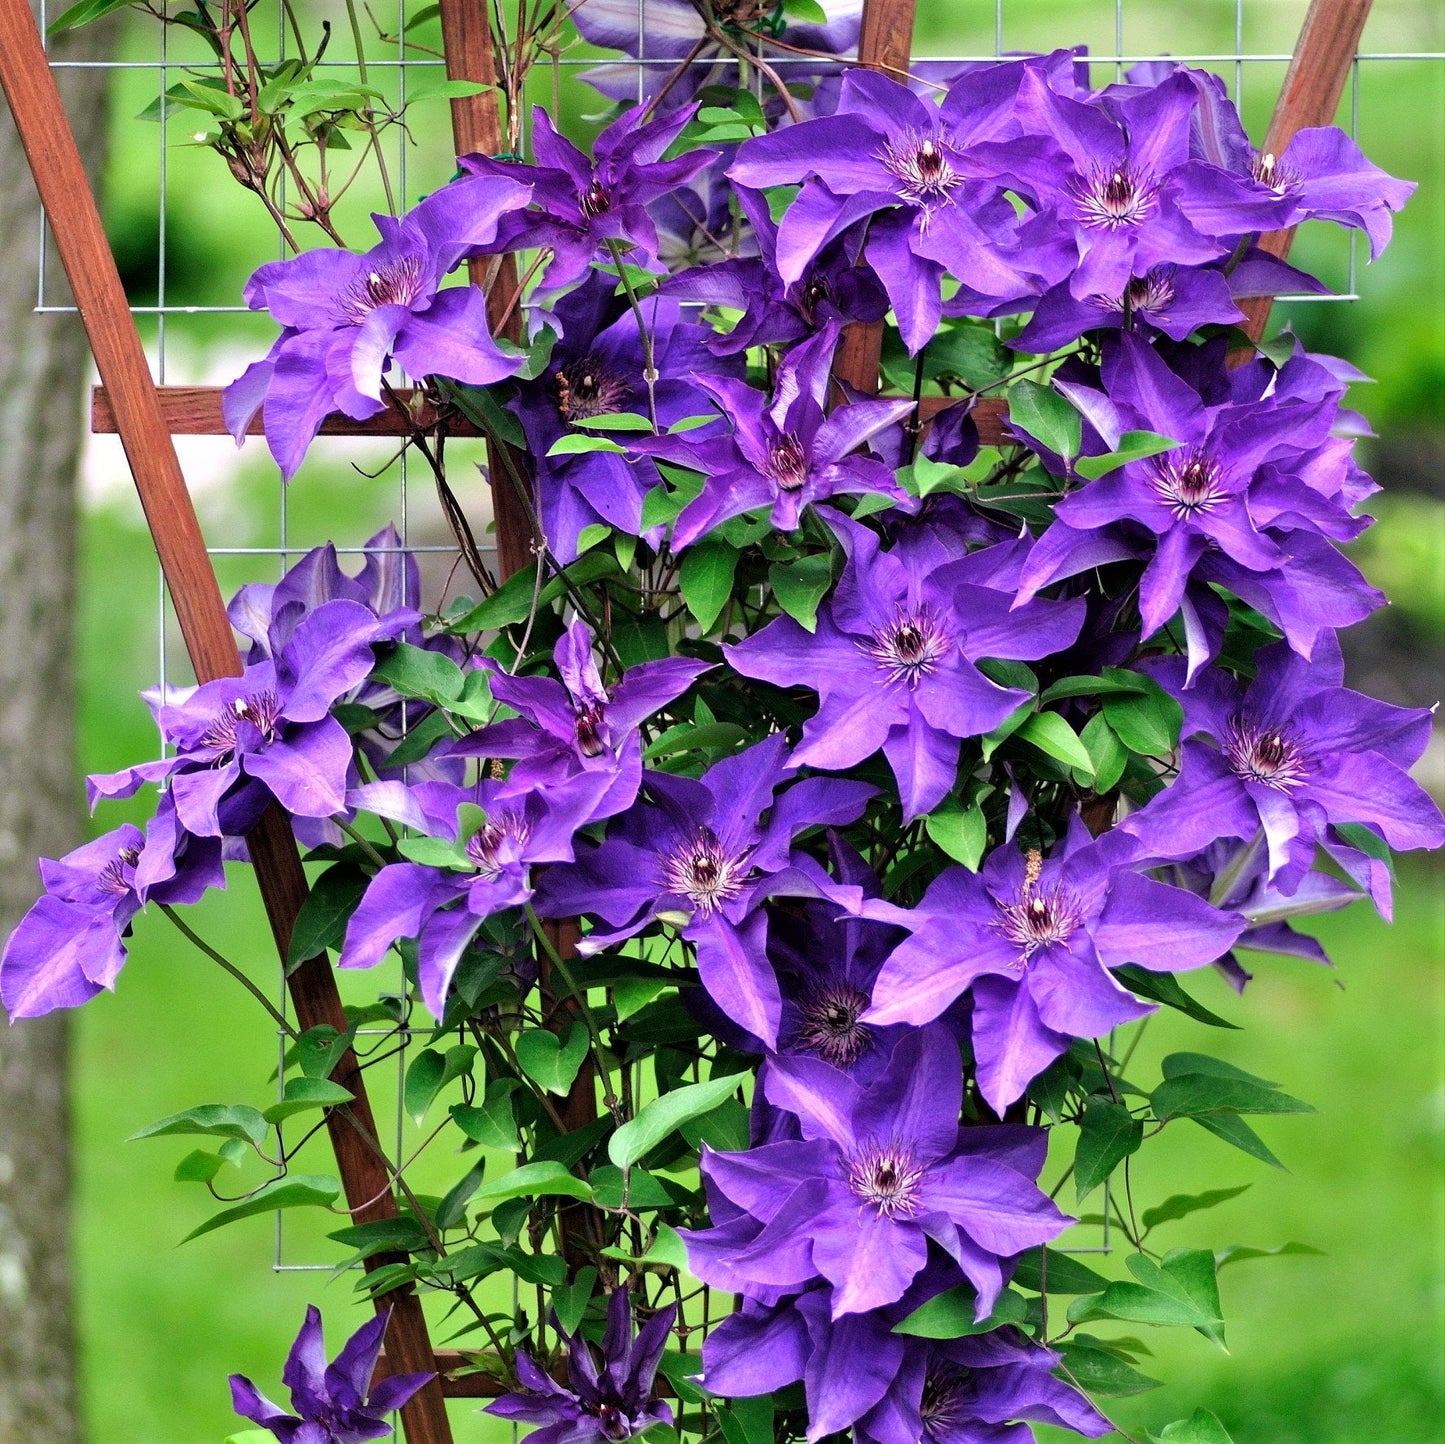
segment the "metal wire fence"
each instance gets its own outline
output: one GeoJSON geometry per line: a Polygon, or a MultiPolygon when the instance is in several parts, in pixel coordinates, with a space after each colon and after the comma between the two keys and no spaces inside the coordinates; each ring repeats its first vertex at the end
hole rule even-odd
{"type": "MultiPolygon", "coordinates": [[[[1188,7],[1142,0],[922,0],[913,49],[917,61],[960,63],[1077,42],[1086,48],[1096,79],[1121,77],[1130,65],[1165,54],[1223,75],[1254,134],[1262,134],[1303,17],[1304,0],[1202,0],[1188,7]]],[[[188,250],[185,228],[196,220],[193,194],[227,189],[215,155],[186,143],[176,125],[131,123],[118,145],[127,171],[143,173],[153,192],[144,266],[131,268],[132,311],[143,323],[158,382],[204,384],[230,379],[246,346],[257,355],[268,341],[236,298],[215,294],[215,274],[234,275],[234,266],[177,272],[172,259],[188,250]]],[[[359,516],[336,515],[332,529],[343,560],[363,557],[383,487],[404,547],[441,565],[456,555],[429,488],[409,473],[407,458],[384,441],[344,440],[319,445],[296,486],[340,459],[372,473],[359,516]]],[[[142,97],[164,108],[166,92],[180,77],[216,70],[215,61],[192,39],[137,16],[112,60],[53,63],[108,73],[126,115],[142,97]]],[[[1441,16],[1406,1],[1378,6],[1346,91],[1343,122],[1354,136],[1361,134],[1363,78],[1404,64],[1442,66],[1441,16]]],[[[443,75],[441,56],[418,49],[428,37],[408,28],[422,6],[397,0],[393,12],[366,11],[374,27],[365,49],[372,82],[402,108],[443,75]]],[[[208,551],[229,582],[275,579],[318,539],[298,535],[292,523],[291,492],[277,480],[267,514],[243,540],[216,535],[208,551]]],[[[449,176],[449,129],[440,104],[406,129],[394,128],[388,146],[398,198],[410,199],[449,176]]],[[[601,52],[578,42],[555,58],[549,98],[570,115],[601,108],[584,100],[577,72],[607,63],[601,52]]],[[[174,686],[190,681],[159,567],[153,623],[157,680],[174,686]]],[[[52,315],[73,309],[43,225],[35,243],[36,313],[52,315]]],[[[1358,258],[1353,233],[1324,269],[1335,295],[1297,298],[1302,305],[1355,300],[1358,258]]],[[[223,487],[240,486],[228,439],[217,439],[189,452],[193,485],[206,489],[209,470],[221,473],[223,487]]],[[[415,1143],[401,1102],[410,1033],[395,1051],[395,1114],[383,1133],[399,1163],[415,1143]]],[[[648,53],[647,0],[637,0],[639,58],[612,62],[634,76],[641,99],[651,69],[676,66],[675,58],[648,53]]],[[[332,1265],[293,1255],[278,1212],[272,1266],[279,1270],[329,1270],[332,1265]]],[[[248,268],[282,253],[250,219],[240,227],[248,268]]],[[[394,1034],[380,1028],[361,1031],[357,1047],[363,1054],[394,1034]]],[[[245,465],[259,475],[271,464],[254,440],[247,449],[245,465]]],[[[289,36],[279,22],[268,59],[286,58],[289,36]]],[[[1107,1208],[1097,1244],[1086,1253],[1111,1248],[1107,1208]]],[[[808,60],[777,54],[772,62],[781,73],[808,60]]],[[[354,70],[354,59],[322,60],[323,69],[354,70]]],[[[42,27],[53,19],[53,0],[41,0],[42,27]]],[[[476,486],[477,511],[489,516],[484,487],[476,486]]],[[[285,988],[278,980],[279,1007],[288,1008],[285,988]]],[[[124,467],[117,448],[107,465],[124,467]]]]}

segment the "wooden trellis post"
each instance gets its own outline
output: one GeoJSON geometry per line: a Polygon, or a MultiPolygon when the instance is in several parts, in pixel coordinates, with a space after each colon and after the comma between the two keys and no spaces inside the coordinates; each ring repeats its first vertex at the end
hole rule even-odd
{"type": "MultiPolygon", "coordinates": [[[[0,77],[94,353],[102,383],[94,403],[94,428],[121,436],[196,676],[202,681],[241,673],[240,658],[172,440],[178,434],[224,434],[217,388],[160,388],[154,384],[27,0],[0,0],[0,77]]],[[[1265,148],[1277,154],[1298,129],[1330,123],[1342,94],[1372,0],[1312,0],[1270,128],[1265,148]]],[[[486,0],[441,0],[449,76],[480,81],[493,89],[451,104],[458,152],[502,150],[495,56],[486,0]]],[[[355,1095],[353,1104],[328,1111],[327,1122],[346,1196],[358,1223],[397,1215],[391,1180],[355,1054],[348,1049],[332,1075],[355,1095]]],[[[274,807],[247,840],[279,954],[284,961],[307,886],[287,817],[274,807]]],[[[419,1298],[409,1285],[378,1298],[378,1309],[393,1309],[386,1345],[386,1372],[424,1371],[456,1364],[455,1355],[434,1352],[419,1298]]],[[[864,0],[859,61],[896,77],[908,69],[915,0],[864,0]]],[[[488,1376],[476,1375],[454,1381],[434,1380],[401,1411],[408,1444],[451,1444],[444,1394],[480,1396],[498,1391],[488,1376]]],[[[324,954],[304,962],[287,980],[300,1026],[346,1026],[330,961],[324,954]]],[[[532,524],[494,455],[491,469],[500,569],[507,574],[532,561],[532,524]]],[[[882,327],[855,326],[847,333],[836,370],[860,390],[877,391],[882,327]]],[[[508,256],[496,267],[489,300],[494,321],[505,313],[513,336],[520,325],[515,262],[508,256]]],[[[366,424],[335,416],[322,428],[325,434],[402,434],[400,419],[388,412],[366,424]]],[[[985,442],[1001,440],[1002,404],[993,401],[975,408],[985,442]]],[[[1262,336],[1271,305],[1264,299],[1249,304],[1249,335],[1262,336]]],[[[569,1103],[574,1118],[595,1108],[590,1078],[569,1103]]],[[[1260,243],[1277,256],[1288,253],[1292,231],[1266,235],[1260,243]]],[[[476,434],[462,422],[448,421],[455,434],[476,434]]],[[[368,1260],[368,1269],[396,1260],[385,1254],[368,1260]]],[[[559,945],[569,941],[565,926],[553,935],[559,945]]]]}

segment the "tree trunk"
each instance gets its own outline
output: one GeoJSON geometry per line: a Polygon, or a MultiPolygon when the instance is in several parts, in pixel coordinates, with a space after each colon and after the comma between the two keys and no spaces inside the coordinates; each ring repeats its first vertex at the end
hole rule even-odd
{"type": "MultiPolygon", "coordinates": [[[[62,855],[81,840],[81,807],[74,767],[72,645],[77,461],[84,432],[82,393],[90,371],[86,338],[77,316],[33,316],[39,205],[15,128],[0,102],[0,367],[0,769],[0,938],[8,934],[38,892],[35,858],[62,855]]],[[[0,1020],[0,1444],[73,1444],[79,1437],[70,1277],[68,1019],[59,1014],[9,1027],[0,1020]]],[[[105,72],[61,71],[60,88],[87,163],[98,172],[105,143],[105,72]]],[[[64,38],[51,51],[68,59],[97,58],[110,52],[115,30],[105,23],[64,38]]]]}

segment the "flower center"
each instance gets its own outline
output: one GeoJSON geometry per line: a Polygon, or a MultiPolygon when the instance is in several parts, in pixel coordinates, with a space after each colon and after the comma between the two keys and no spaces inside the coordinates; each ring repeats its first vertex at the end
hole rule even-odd
{"type": "Polygon", "coordinates": [[[688,898],[705,916],[709,916],[738,895],[746,878],[748,850],[738,856],[726,853],[713,830],[703,825],[662,860],[662,885],[668,891],[688,898]]]}
{"type": "Polygon", "coordinates": [[[379,265],[365,273],[339,299],[339,308],[346,323],[360,326],[374,309],[387,304],[410,306],[422,291],[422,263],[420,257],[408,256],[379,265]]]}
{"type": "Polygon", "coordinates": [[[863,1152],[848,1160],[845,1166],[845,1176],[848,1187],[864,1204],[871,1205],[879,1216],[887,1218],[911,1217],[918,1203],[924,1171],[905,1146],[896,1143],[885,1146],[869,1145],[863,1152]]]}
{"type": "Polygon", "coordinates": [[[594,177],[585,191],[581,193],[579,204],[584,217],[591,218],[608,213],[611,209],[609,193],[598,178],[594,177]]]}
{"type": "Polygon", "coordinates": [[[793,492],[802,488],[808,477],[807,457],[801,442],[794,433],[787,433],[772,443],[767,470],[780,489],[785,492],[793,492]]]}
{"type": "Polygon", "coordinates": [[[1091,228],[1110,230],[1141,225],[1151,216],[1157,205],[1158,185],[1151,177],[1134,173],[1125,162],[1115,167],[1096,172],[1084,183],[1076,188],[1076,200],[1080,222],[1091,228]]]}
{"type": "Polygon", "coordinates": [[[140,854],[138,850],[130,847],[124,847],[119,850],[117,857],[102,869],[97,878],[97,885],[101,892],[118,897],[124,897],[132,891],[132,884],[126,875],[126,869],[133,869],[138,862],[140,854]]]}
{"type": "Polygon", "coordinates": [[[887,143],[880,158],[885,168],[897,178],[899,194],[926,210],[938,203],[951,201],[950,193],[963,183],[963,176],[955,169],[951,159],[953,148],[951,135],[943,129],[927,132],[911,129],[898,140],[887,143]]]}
{"type": "Polygon", "coordinates": [[[1282,165],[1274,154],[1268,152],[1262,153],[1254,152],[1251,165],[1251,174],[1255,180],[1269,187],[1278,193],[1282,193],[1299,182],[1300,177],[1293,169],[1282,165]]]}
{"type": "Polygon", "coordinates": [[[833,1066],[849,1069],[872,1048],[871,1030],[857,1020],[870,1003],[867,995],[850,983],[842,982],[814,991],[800,1001],[801,1026],[794,1041],[797,1047],[816,1054],[833,1066]]]}
{"type": "Polygon", "coordinates": [[[622,409],[631,392],[631,386],[625,377],[609,370],[595,358],[590,355],[559,370],[554,381],[559,412],[568,425],[622,409]]]}
{"type": "Polygon", "coordinates": [[[876,661],[888,674],[889,682],[905,682],[910,687],[916,687],[921,679],[933,672],[952,647],[951,638],[944,632],[936,615],[927,606],[911,612],[900,610],[894,620],[871,634],[868,640],[859,644],[862,650],[876,661]]]}
{"type": "Polygon", "coordinates": [[[1280,792],[1290,793],[1303,782],[1309,769],[1308,759],[1288,729],[1279,727],[1255,728],[1236,717],[1231,720],[1225,741],[1224,750],[1232,769],[1241,780],[1258,782],[1280,792]]]}
{"type": "Polygon", "coordinates": [[[1152,487],[1178,520],[1185,520],[1201,513],[1207,513],[1227,499],[1220,483],[1219,466],[1207,452],[1192,448],[1180,453],[1171,453],[1154,461],[1152,487]]]}
{"type": "Polygon", "coordinates": [[[820,306],[834,303],[836,298],[833,286],[827,275],[821,271],[814,269],[801,293],[801,308],[808,319],[814,319],[820,306]]]}
{"type": "Polygon", "coordinates": [[[256,729],[268,743],[274,740],[280,709],[280,702],[274,691],[265,690],[251,696],[235,699],[229,709],[219,712],[201,739],[200,746],[217,754],[214,760],[218,765],[227,762],[234,756],[240,745],[240,725],[247,722],[256,729]]]}
{"type": "Polygon", "coordinates": [[[604,1401],[593,1406],[592,1411],[601,1424],[605,1437],[619,1441],[628,1439],[632,1432],[625,1414],[615,1404],[604,1401]]]}
{"type": "Polygon", "coordinates": [[[487,820],[465,845],[465,852],[483,878],[495,879],[509,863],[516,862],[530,835],[530,828],[523,816],[515,811],[505,811],[487,820]]]}
{"type": "Polygon", "coordinates": [[[1031,849],[1026,856],[1025,876],[1018,902],[998,905],[1001,914],[997,925],[1005,938],[1019,949],[1018,965],[1023,966],[1039,949],[1056,944],[1066,944],[1080,924],[1080,909],[1076,898],[1059,885],[1045,891],[1037,888],[1042,869],[1042,854],[1031,849]]]}
{"type": "Polygon", "coordinates": [[[605,706],[602,702],[595,702],[584,706],[575,706],[575,733],[579,748],[585,757],[592,758],[600,755],[607,749],[602,734],[605,706]]]}
{"type": "Polygon", "coordinates": [[[941,1360],[931,1362],[925,1377],[920,1406],[920,1414],[925,1433],[936,1439],[945,1438],[968,1417],[969,1378],[971,1371],[941,1360]]]}
{"type": "Polygon", "coordinates": [[[1123,295],[1116,297],[1097,295],[1091,298],[1092,304],[1101,309],[1122,313],[1127,309],[1132,313],[1145,312],[1156,313],[1168,310],[1175,300],[1176,292],[1173,267],[1155,267],[1145,275],[1131,278],[1123,295]]]}

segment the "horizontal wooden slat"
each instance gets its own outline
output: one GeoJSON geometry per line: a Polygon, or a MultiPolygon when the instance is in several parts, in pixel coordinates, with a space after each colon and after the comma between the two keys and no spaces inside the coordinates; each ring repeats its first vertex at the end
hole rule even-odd
{"type": "MultiPolygon", "coordinates": [[[[221,410],[222,387],[169,386],[158,388],[162,412],[170,433],[176,436],[217,436],[229,434],[221,410]]],[[[367,437],[402,437],[408,430],[398,413],[390,409],[366,421],[357,421],[335,412],[322,425],[321,434],[367,437]]],[[[984,445],[999,445],[1005,438],[1002,428],[1007,406],[1001,398],[981,397],[975,405],[974,414],[984,445]]],[[[113,434],[118,430],[114,411],[104,386],[93,389],[91,427],[96,434],[113,434]]],[[[449,434],[456,436],[478,436],[478,429],[461,416],[453,414],[448,421],[449,434]]],[[[946,397],[923,397],[921,406],[924,417],[929,418],[951,403],[946,397]]],[[[436,411],[424,404],[418,418],[424,427],[435,423],[436,411]]],[[[263,434],[259,412],[248,428],[248,435],[263,434]]],[[[411,393],[403,390],[397,394],[409,401],[411,393]]]]}

